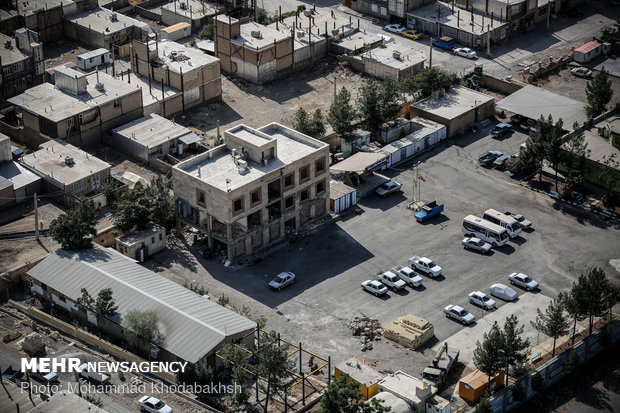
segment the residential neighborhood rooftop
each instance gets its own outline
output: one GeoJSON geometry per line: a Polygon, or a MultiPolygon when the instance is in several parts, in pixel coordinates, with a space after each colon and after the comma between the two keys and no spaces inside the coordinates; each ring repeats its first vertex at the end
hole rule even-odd
{"type": "Polygon", "coordinates": [[[157,49],[159,58],[167,65],[170,70],[175,73],[187,73],[205,66],[213,65],[218,63],[220,59],[209,55],[196,48],[190,47],[186,47],[178,43],[168,40],[158,40],[157,48],[154,41],[149,41],[149,48],[151,51],[157,49]]]}
{"type": "Polygon", "coordinates": [[[186,135],[196,135],[191,130],[157,114],[150,114],[141,118],[132,121],[120,127],[113,129],[113,132],[129,139],[131,139],[148,148],[156,147],[165,142],[182,137],[186,135]]]}
{"type": "Polygon", "coordinates": [[[254,50],[260,50],[267,47],[273,46],[274,42],[279,42],[291,37],[290,33],[286,34],[269,26],[265,26],[251,21],[240,24],[240,36],[231,40],[231,42],[254,50]],[[259,38],[252,36],[252,32],[256,32],[256,31],[260,32],[259,38]]]}
{"type": "Polygon", "coordinates": [[[0,32],[0,57],[2,66],[5,66],[23,61],[29,58],[32,55],[17,48],[15,39],[0,32]],[[11,43],[11,48],[6,48],[5,45],[9,40],[11,43]]]}
{"type": "Polygon", "coordinates": [[[149,238],[162,231],[163,227],[159,225],[154,223],[150,223],[147,228],[143,230],[130,232],[118,238],[117,237],[117,241],[123,244],[127,245],[131,245],[149,238]]]}
{"type": "Polygon", "coordinates": [[[335,368],[346,374],[359,383],[367,387],[377,383],[382,380],[384,376],[355,357],[352,357],[335,365],[335,368]]]}
{"type": "Polygon", "coordinates": [[[161,6],[161,8],[172,12],[178,15],[193,19],[200,19],[204,17],[216,14],[223,10],[224,6],[213,2],[194,0],[185,0],[182,2],[169,2],[161,6]],[[185,8],[180,8],[183,3],[185,8]]]}
{"type": "Polygon", "coordinates": [[[410,47],[392,42],[387,44],[385,48],[381,47],[370,50],[362,54],[362,57],[375,61],[400,70],[406,69],[410,67],[426,60],[425,52],[410,47]]]}
{"type": "Polygon", "coordinates": [[[494,100],[494,97],[459,85],[452,87],[441,96],[437,97],[429,97],[412,105],[412,106],[446,119],[453,119],[470,110],[480,105],[488,102],[494,100]]]}
{"type": "Polygon", "coordinates": [[[1,177],[11,182],[15,191],[16,191],[36,181],[41,179],[40,177],[29,170],[15,161],[12,161],[0,164],[0,177],[1,177]]]}
{"type": "Polygon", "coordinates": [[[94,9],[81,12],[64,17],[68,21],[87,28],[96,32],[109,34],[123,30],[128,27],[132,26],[139,27],[145,30],[154,31],[148,24],[132,18],[120,13],[102,7],[98,7],[94,9]]]}

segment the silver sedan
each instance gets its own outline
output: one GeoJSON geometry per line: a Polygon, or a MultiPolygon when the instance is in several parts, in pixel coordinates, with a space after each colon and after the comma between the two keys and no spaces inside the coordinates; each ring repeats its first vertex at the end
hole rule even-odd
{"type": "Polygon", "coordinates": [[[479,251],[484,254],[488,254],[492,246],[490,244],[483,241],[478,238],[472,237],[467,237],[462,240],[462,244],[465,249],[470,249],[474,250],[479,251]]]}

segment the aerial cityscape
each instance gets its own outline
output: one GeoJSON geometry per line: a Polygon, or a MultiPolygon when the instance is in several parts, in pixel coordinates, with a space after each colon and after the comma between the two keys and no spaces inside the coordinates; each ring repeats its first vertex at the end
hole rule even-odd
{"type": "Polygon", "coordinates": [[[130,0],[0,0],[0,373],[0,413],[131,412],[170,413],[312,412],[317,413],[449,413],[620,412],[620,0],[130,0]]]}

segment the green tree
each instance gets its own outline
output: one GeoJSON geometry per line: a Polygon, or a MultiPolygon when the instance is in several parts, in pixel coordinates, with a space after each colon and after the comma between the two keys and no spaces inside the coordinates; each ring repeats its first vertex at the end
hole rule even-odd
{"type": "Polygon", "coordinates": [[[405,80],[403,83],[405,89],[412,94],[419,93],[422,98],[429,97],[435,91],[442,89],[448,89],[459,82],[458,76],[452,73],[434,67],[424,69],[419,72],[413,77],[405,80]]]}
{"type": "Polygon", "coordinates": [[[92,248],[92,238],[97,234],[96,225],[98,214],[92,202],[84,197],[81,197],[76,207],[53,220],[50,224],[50,234],[55,241],[61,244],[62,248],[68,250],[78,250],[92,248]]]}
{"type": "Polygon", "coordinates": [[[600,178],[602,185],[606,188],[602,198],[603,203],[607,206],[614,206],[620,204],[620,163],[617,158],[617,154],[614,153],[609,156],[604,156],[602,162],[604,166],[600,174],[600,178]]]}
{"type": "Polygon", "coordinates": [[[526,140],[526,146],[521,150],[517,159],[516,168],[517,172],[522,174],[537,173],[539,174],[539,180],[542,180],[542,168],[545,155],[544,144],[541,138],[541,135],[537,133],[535,134],[530,133],[526,140]]]}
{"type": "Polygon", "coordinates": [[[380,104],[381,114],[384,121],[391,119],[398,115],[401,110],[403,101],[403,88],[401,84],[395,80],[388,77],[383,80],[381,84],[380,95],[380,104]]]}
{"type": "Polygon", "coordinates": [[[582,321],[585,317],[583,306],[583,293],[582,286],[579,284],[573,283],[571,290],[567,292],[560,292],[558,295],[558,299],[562,304],[566,312],[573,318],[572,336],[572,344],[574,347],[574,343],[576,335],[576,327],[577,321],[582,321]]]}
{"type": "Polygon", "coordinates": [[[383,405],[381,401],[374,399],[369,402],[364,402],[364,398],[359,388],[359,384],[353,381],[347,383],[348,376],[346,375],[334,380],[324,391],[320,401],[320,406],[319,413],[375,413],[388,412],[392,409],[383,405]]]}
{"type": "Polygon", "coordinates": [[[314,113],[312,118],[310,118],[306,110],[302,108],[299,108],[295,115],[293,122],[293,128],[300,132],[317,139],[323,139],[325,135],[326,129],[323,120],[323,116],[321,110],[317,109],[314,113]]]}
{"type": "Polygon", "coordinates": [[[160,225],[169,227],[174,220],[175,214],[175,209],[174,198],[172,193],[167,186],[165,180],[160,176],[152,179],[149,186],[146,188],[145,195],[147,198],[149,206],[149,215],[148,219],[152,222],[160,225]]]}
{"type": "Polygon", "coordinates": [[[594,267],[589,269],[585,274],[580,275],[576,285],[572,288],[580,292],[577,297],[579,307],[583,316],[588,318],[589,324],[589,334],[592,334],[594,318],[604,315],[608,310],[611,314],[612,307],[617,304],[620,298],[618,295],[618,286],[610,282],[602,268],[594,267]]]}
{"type": "Polygon", "coordinates": [[[391,78],[387,78],[382,82],[370,81],[366,87],[361,90],[358,106],[360,110],[360,115],[369,130],[374,132],[384,122],[394,117],[400,112],[402,101],[402,89],[400,84],[391,78]]]}
{"type": "Polygon", "coordinates": [[[522,365],[527,359],[528,355],[527,350],[530,344],[529,339],[523,339],[521,336],[524,330],[524,326],[519,324],[517,317],[514,314],[506,318],[502,332],[503,337],[502,344],[503,359],[505,368],[506,380],[508,380],[509,374],[509,365],[522,365]]]}
{"type": "Polygon", "coordinates": [[[227,360],[227,364],[230,365],[232,369],[232,373],[231,378],[234,385],[239,385],[241,391],[235,391],[232,397],[233,403],[237,406],[242,406],[249,400],[249,392],[246,385],[246,381],[245,377],[248,366],[250,352],[242,347],[234,345],[229,345],[222,350],[222,356],[227,360]]]}
{"type": "Polygon", "coordinates": [[[531,386],[534,391],[538,393],[544,391],[546,388],[546,383],[540,372],[537,371],[531,378],[531,386]]]}
{"type": "Polygon", "coordinates": [[[263,8],[258,7],[260,8],[256,8],[255,13],[255,21],[263,25],[269,25],[272,21],[272,20],[267,11],[263,8]]]}
{"type": "Polygon", "coordinates": [[[89,310],[93,308],[95,301],[92,297],[88,292],[86,288],[81,288],[81,296],[76,300],[76,304],[78,307],[82,307],[84,309],[89,309],[89,310]]]}
{"type": "Polygon", "coordinates": [[[325,137],[326,129],[322,112],[320,109],[316,109],[310,122],[310,133],[309,135],[317,139],[321,140],[325,137]]]}
{"type": "Polygon", "coordinates": [[[603,113],[606,109],[607,104],[610,102],[613,94],[613,90],[612,81],[604,67],[603,67],[586,86],[586,90],[587,104],[585,108],[586,115],[590,118],[593,118],[603,113]]]}
{"type": "Polygon", "coordinates": [[[526,399],[527,393],[527,388],[520,381],[513,386],[512,392],[513,398],[516,401],[523,401],[526,399]]]}
{"type": "Polygon", "coordinates": [[[600,39],[602,42],[614,44],[620,42],[620,26],[615,25],[615,27],[611,26],[609,27],[605,27],[601,29],[601,34],[600,39]]]}
{"type": "Polygon", "coordinates": [[[578,368],[580,364],[580,360],[578,355],[577,355],[576,351],[572,350],[568,355],[565,360],[564,363],[564,369],[568,375],[570,375],[578,368]]]}
{"type": "Polygon", "coordinates": [[[483,334],[483,342],[477,341],[473,356],[474,365],[481,371],[488,376],[488,383],[490,386],[490,381],[505,365],[503,348],[504,350],[504,337],[502,331],[499,327],[496,320],[489,332],[483,334]]]}
{"type": "Polygon", "coordinates": [[[123,317],[121,324],[127,331],[127,337],[130,344],[134,347],[139,348],[146,343],[150,342],[157,345],[161,344],[163,341],[163,336],[160,332],[158,326],[158,317],[154,312],[149,311],[129,310],[123,317]]]}
{"type": "Polygon", "coordinates": [[[294,365],[294,361],[288,358],[288,346],[284,345],[278,345],[278,340],[276,334],[265,334],[261,336],[261,341],[257,356],[259,361],[258,366],[258,374],[265,379],[266,383],[261,384],[266,395],[264,409],[264,413],[268,412],[268,405],[275,395],[280,395],[285,391],[286,385],[286,379],[289,374],[288,371],[292,369],[294,365]]]}
{"type": "Polygon", "coordinates": [[[103,316],[107,316],[112,315],[118,310],[118,306],[117,306],[113,297],[113,293],[111,288],[105,288],[99,291],[95,304],[95,311],[98,315],[103,316]]]}
{"type": "Polygon", "coordinates": [[[310,120],[309,116],[307,112],[304,108],[300,107],[294,116],[293,123],[293,128],[298,131],[307,135],[310,135],[310,120]]]}
{"type": "Polygon", "coordinates": [[[562,149],[563,141],[563,122],[560,118],[555,124],[551,115],[545,120],[543,116],[537,121],[536,127],[536,131],[530,132],[530,135],[540,135],[535,139],[541,142],[544,149],[544,156],[552,165],[555,171],[555,189],[558,190],[558,165],[561,159],[563,151],[562,149]]]}
{"type": "Polygon", "coordinates": [[[115,217],[115,223],[118,228],[126,232],[145,229],[148,226],[151,209],[150,203],[146,195],[146,189],[138,185],[132,189],[122,194],[121,198],[114,205],[117,210],[115,217]]]}
{"type": "MultiPolygon", "coordinates": [[[[586,159],[590,152],[586,141],[584,131],[574,132],[567,140],[564,145],[565,153],[564,158],[568,172],[566,176],[565,189],[565,197],[571,199],[574,192],[580,191],[585,179],[586,169],[586,159]]],[[[580,126],[575,122],[573,126],[573,130],[577,130],[580,126]]]]}
{"type": "Polygon", "coordinates": [[[494,413],[494,409],[492,404],[491,404],[489,395],[487,391],[479,401],[475,409],[475,413],[494,413]]]}
{"type": "Polygon", "coordinates": [[[214,25],[212,24],[208,24],[204,26],[203,26],[200,32],[200,38],[204,40],[213,40],[214,38],[214,25]]]}
{"type": "Polygon", "coordinates": [[[553,338],[553,346],[552,357],[555,357],[555,352],[556,342],[558,338],[568,333],[570,324],[567,318],[565,317],[564,308],[560,299],[550,301],[551,302],[543,314],[540,309],[537,309],[537,316],[535,321],[531,322],[532,326],[538,331],[552,338],[553,338]]]}
{"type": "Polygon", "coordinates": [[[327,118],[328,123],[331,125],[335,132],[341,135],[345,133],[350,132],[354,129],[354,123],[357,117],[356,111],[351,104],[351,94],[344,86],[337,94],[330,107],[327,118]]]}

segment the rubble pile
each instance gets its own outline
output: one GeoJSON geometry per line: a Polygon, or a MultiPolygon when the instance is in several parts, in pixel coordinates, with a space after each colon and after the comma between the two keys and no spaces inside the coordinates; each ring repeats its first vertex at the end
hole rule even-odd
{"type": "Polygon", "coordinates": [[[383,330],[378,320],[364,316],[362,317],[354,317],[350,322],[349,327],[353,336],[362,338],[362,344],[361,351],[373,350],[372,341],[380,341],[383,330]]]}

